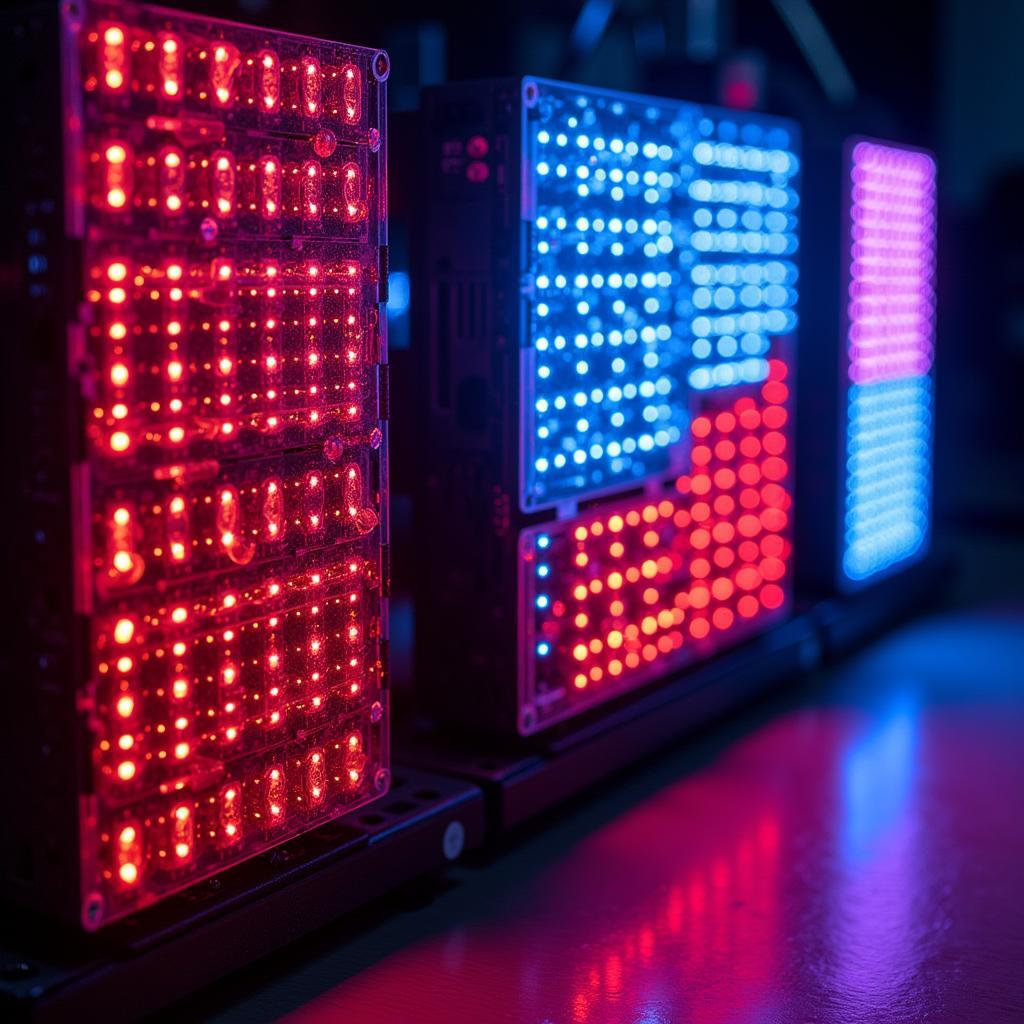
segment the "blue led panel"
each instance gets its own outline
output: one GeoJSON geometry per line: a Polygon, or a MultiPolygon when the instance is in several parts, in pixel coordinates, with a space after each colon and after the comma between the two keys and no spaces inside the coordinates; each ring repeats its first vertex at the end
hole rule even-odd
{"type": "Polygon", "coordinates": [[[524,272],[527,310],[522,385],[520,506],[527,512],[615,491],[654,475],[685,470],[694,392],[764,381],[768,371],[769,337],[790,333],[795,325],[796,192],[790,183],[799,170],[789,129],[775,124],[738,123],[729,112],[711,112],[696,105],[531,79],[524,81],[524,219],[528,225],[524,272]]]}
{"type": "Polygon", "coordinates": [[[857,139],[848,147],[849,235],[846,353],[846,454],[841,575],[847,586],[857,585],[924,554],[930,534],[933,443],[933,395],[935,232],[935,162],[929,154],[905,147],[857,139]]]}

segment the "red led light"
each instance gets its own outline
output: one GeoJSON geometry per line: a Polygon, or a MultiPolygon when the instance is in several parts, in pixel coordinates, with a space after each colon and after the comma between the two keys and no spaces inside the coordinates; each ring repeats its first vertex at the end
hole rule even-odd
{"type": "Polygon", "coordinates": [[[643,499],[607,503],[577,518],[530,529],[521,538],[522,586],[527,608],[520,699],[525,706],[542,708],[543,724],[600,701],[759,629],[786,606],[791,545],[785,362],[774,359],[769,378],[758,391],[716,407],[708,399],[705,411],[692,420],[691,472],[676,478],[673,487],[643,499]]]}
{"type": "Polygon", "coordinates": [[[84,379],[88,481],[76,497],[89,516],[80,554],[90,624],[91,672],[85,687],[92,769],[81,832],[83,921],[91,928],[126,914],[379,795],[387,786],[386,706],[382,662],[382,561],[386,504],[378,371],[385,354],[379,299],[384,185],[380,142],[385,92],[371,51],[139,7],[91,4],[65,25],[80,69],[84,157],[83,330],[90,368],[84,379]]]}
{"type": "Polygon", "coordinates": [[[156,40],[156,49],[158,54],[160,85],[160,95],[169,100],[176,101],[181,98],[183,89],[183,70],[182,47],[181,41],[173,35],[163,34],[156,40]]]}
{"type": "Polygon", "coordinates": [[[219,42],[212,45],[212,51],[209,56],[210,68],[210,96],[214,107],[222,109],[230,107],[234,100],[234,75],[241,61],[238,48],[227,42],[219,42]]]}
{"type": "Polygon", "coordinates": [[[257,78],[258,109],[264,114],[276,114],[280,111],[281,91],[281,73],[280,64],[277,54],[270,50],[261,50],[255,57],[254,62],[257,78]]]}
{"type": "Polygon", "coordinates": [[[104,89],[113,93],[120,93],[125,89],[128,81],[128,41],[125,27],[117,24],[101,24],[99,28],[101,81],[104,89]]]}

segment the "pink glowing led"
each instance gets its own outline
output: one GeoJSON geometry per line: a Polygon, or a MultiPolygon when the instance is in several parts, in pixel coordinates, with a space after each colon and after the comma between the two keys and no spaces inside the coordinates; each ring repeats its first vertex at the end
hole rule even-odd
{"type": "Polygon", "coordinates": [[[849,309],[848,352],[850,381],[856,384],[867,384],[926,374],[932,366],[934,346],[935,190],[935,161],[925,153],[861,140],[853,149],[851,177],[849,309]]]}

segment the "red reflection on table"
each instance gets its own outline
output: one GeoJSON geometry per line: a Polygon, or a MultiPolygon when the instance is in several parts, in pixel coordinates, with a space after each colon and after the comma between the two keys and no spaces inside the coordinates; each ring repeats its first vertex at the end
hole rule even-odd
{"type": "Polygon", "coordinates": [[[296,990],[314,998],[288,1019],[306,1024],[337,1019],[436,1024],[465,1021],[594,1024],[745,1021],[886,1022],[928,1019],[989,1022],[1022,1019],[1024,941],[1018,882],[1023,857],[1024,710],[1017,667],[1024,662],[1024,634],[1019,621],[952,619],[913,626],[803,693],[789,706],[749,718],[734,737],[711,735],[671,762],[578,809],[484,868],[465,869],[461,883],[424,910],[388,919],[369,934],[295,972],[250,1000],[267,1014],[278,996],[294,1007],[296,990]]]}

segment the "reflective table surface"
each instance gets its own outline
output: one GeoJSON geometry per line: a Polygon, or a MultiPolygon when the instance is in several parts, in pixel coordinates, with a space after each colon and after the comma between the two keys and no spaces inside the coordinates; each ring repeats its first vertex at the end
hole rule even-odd
{"type": "Polygon", "coordinates": [[[458,868],[450,885],[423,906],[412,901],[358,924],[359,934],[326,934],[213,990],[188,1009],[188,1014],[221,1021],[364,1022],[376,1024],[707,1022],[1017,1021],[1024,1015],[1024,609],[930,617],[902,628],[847,662],[710,729],[545,822],[487,864],[458,868]]]}

